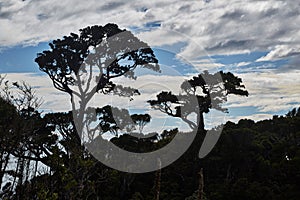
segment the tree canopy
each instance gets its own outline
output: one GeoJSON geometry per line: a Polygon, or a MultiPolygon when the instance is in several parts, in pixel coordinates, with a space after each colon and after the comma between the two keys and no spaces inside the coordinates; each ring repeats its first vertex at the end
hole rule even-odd
{"type": "Polygon", "coordinates": [[[108,93],[114,89],[116,85],[111,80],[117,77],[124,76],[131,78],[135,78],[134,69],[138,67],[148,68],[152,70],[159,71],[158,62],[151,48],[145,43],[136,38],[130,31],[122,30],[115,24],[108,24],[104,26],[94,26],[81,29],[79,35],[72,33],[68,36],[64,36],[63,39],[58,39],[49,44],[51,49],[38,54],[35,60],[39,66],[40,70],[46,73],[52,81],[55,88],[61,91],[69,93],[71,96],[76,95],[80,97],[85,93],[84,97],[88,99],[96,92],[108,93]],[[87,86],[84,91],[83,86],[82,73],[89,72],[89,76],[87,86]],[[96,83],[93,88],[89,88],[93,71],[97,68],[95,79],[96,83]],[[72,89],[72,85],[79,87],[79,92],[72,89]]]}

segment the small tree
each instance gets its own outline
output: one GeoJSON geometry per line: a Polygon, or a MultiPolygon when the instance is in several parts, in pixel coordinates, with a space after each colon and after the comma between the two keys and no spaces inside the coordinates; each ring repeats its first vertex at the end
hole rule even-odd
{"type": "Polygon", "coordinates": [[[144,129],[145,125],[149,123],[151,119],[151,116],[148,114],[135,114],[131,115],[131,117],[133,121],[138,127],[140,133],[142,133],[143,129],[144,129]]]}
{"type": "Polygon", "coordinates": [[[294,108],[285,115],[288,117],[297,117],[295,116],[299,117],[298,116],[300,117],[300,106],[298,109],[294,108]]]}
{"type": "Polygon", "coordinates": [[[132,126],[132,124],[130,120],[129,121],[130,117],[129,111],[125,109],[121,109],[107,105],[101,108],[97,108],[96,111],[96,115],[98,119],[99,123],[99,127],[101,131],[101,133],[111,132],[112,133],[116,136],[118,136],[118,131],[121,130],[127,129],[127,128],[132,126]]]}

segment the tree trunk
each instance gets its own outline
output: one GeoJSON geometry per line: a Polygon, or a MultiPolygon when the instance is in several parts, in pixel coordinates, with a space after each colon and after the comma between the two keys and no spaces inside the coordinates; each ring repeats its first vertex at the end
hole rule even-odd
{"type": "Polygon", "coordinates": [[[204,186],[203,169],[202,167],[199,172],[199,181],[198,196],[198,200],[203,200],[204,198],[204,194],[203,190],[204,186]]]}
{"type": "Polygon", "coordinates": [[[203,131],[205,127],[204,122],[204,118],[203,113],[199,111],[198,117],[197,121],[198,119],[198,130],[199,130],[203,131]]]}
{"type": "Polygon", "coordinates": [[[160,199],[160,195],[161,179],[161,169],[160,169],[156,171],[155,184],[155,198],[153,199],[158,200],[160,199]]]}
{"type": "Polygon", "coordinates": [[[226,182],[229,183],[231,179],[231,169],[232,165],[230,164],[229,164],[227,169],[226,182]]]}
{"type": "Polygon", "coordinates": [[[160,194],[161,182],[161,162],[159,158],[158,160],[158,165],[159,169],[156,171],[155,182],[155,195],[154,199],[157,200],[161,199],[160,198],[160,194]]]}
{"type": "Polygon", "coordinates": [[[0,191],[1,189],[2,184],[6,169],[7,168],[10,157],[10,153],[8,153],[5,158],[4,161],[4,163],[2,164],[1,162],[0,175],[0,191]],[[1,166],[3,165],[3,167],[1,166]]]}

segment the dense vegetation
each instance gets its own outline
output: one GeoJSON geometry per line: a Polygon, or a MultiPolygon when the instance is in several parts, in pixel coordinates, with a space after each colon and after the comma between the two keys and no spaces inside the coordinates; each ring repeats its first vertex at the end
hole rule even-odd
{"type": "MultiPolygon", "coordinates": [[[[294,109],[285,116],[274,116],[272,120],[265,120],[257,122],[250,120],[240,120],[237,124],[228,121],[224,128],[220,139],[213,151],[204,159],[198,159],[199,147],[205,134],[199,132],[194,142],[187,152],[176,162],[158,172],[142,174],[132,174],[119,172],[103,165],[88,154],[81,145],[72,123],[72,116],[68,113],[51,113],[43,116],[32,107],[22,107],[18,108],[12,103],[12,99],[1,97],[0,102],[1,177],[2,184],[1,199],[155,199],[159,187],[159,199],[198,199],[199,172],[203,167],[205,199],[298,199],[300,192],[298,188],[300,181],[300,109],[294,109]]],[[[112,139],[114,143],[123,148],[136,152],[153,150],[163,146],[171,140],[179,132],[175,129],[164,131],[160,137],[155,136],[139,139],[126,134],[112,139]]],[[[31,96],[27,92],[22,101],[31,96]]]]}

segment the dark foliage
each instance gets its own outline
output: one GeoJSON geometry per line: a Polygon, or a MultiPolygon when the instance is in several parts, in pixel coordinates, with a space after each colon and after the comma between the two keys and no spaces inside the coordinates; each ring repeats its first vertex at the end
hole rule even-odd
{"type": "MultiPolygon", "coordinates": [[[[203,138],[199,137],[182,157],[174,163],[161,171],[160,179],[160,199],[197,199],[198,177],[199,169],[204,168],[204,194],[206,199],[294,199],[298,199],[300,194],[298,188],[300,181],[300,116],[290,116],[286,117],[280,116],[273,119],[256,122],[249,120],[240,120],[237,124],[230,122],[226,124],[220,139],[213,151],[205,159],[198,159],[197,154],[203,138]]],[[[26,179],[26,166],[22,170],[14,168],[0,171],[3,175],[20,178],[19,172],[23,174],[22,181],[6,182],[2,187],[1,193],[2,199],[97,199],[153,199],[155,195],[155,184],[157,173],[135,174],[122,173],[104,166],[88,154],[80,144],[73,138],[74,133],[71,116],[67,113],[56,113],[48,114],[42,117],[37,113],[31,116],[35,122],[26,137],[20,137],[22,133],[8,134],[1,131],[1,151],[4,158],[8,151],[20,162],[24,159],[33,163],[37,161],[48,167],[48,172],[41,174],[37,173],[26,179]],[[47,129],[61,133],[61,138],[56,138],[51,142],[55,132],[50,133],[47,129]],[[8,135],[15,138],[7,139],[8,135]],[[24,144],[22,148],[19,144],[24,144]]],[[[175,129],[168,131],[164,131],[160,137],[155,136],[139,139],[126,134],[112,139],[115,144],[128,150],[138,152],[150,151],[165,145],[179,132],[175,129]]],[[[1,100],[1,129],[13,131],[17,124],[22,124],[24,120],[28,123],[28,116],[20,115],[14,107],[5,101],[1,100]],[[6,123],[12,115],[19,116],[14,118],[14,123],[6,123]],[[13,128],[8,128],[8,124],[13,128]]]]}

